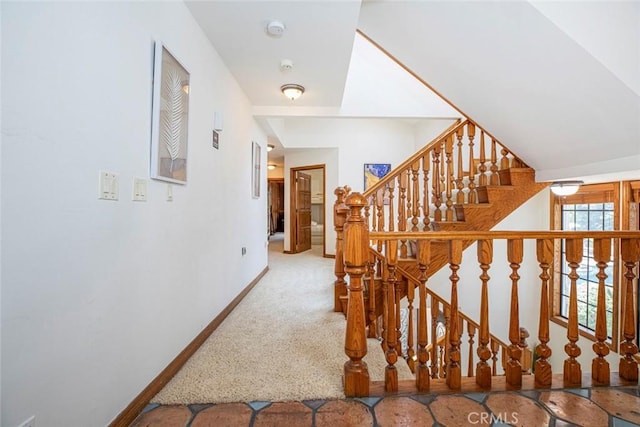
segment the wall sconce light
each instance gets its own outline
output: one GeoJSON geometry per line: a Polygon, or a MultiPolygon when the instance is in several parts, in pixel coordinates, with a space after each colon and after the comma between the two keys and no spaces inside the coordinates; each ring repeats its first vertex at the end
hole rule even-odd
{"type": "Polygon", "coordinates": [[[274,164],[268,164],[267,167],[268,170],[272,170],[276,169],[277,166],[274,164]]]}
{"type": "Polygon", "coordinates": [[[574,180],[572,181],[556,181],[551,184],[550,188],[553,193],[558,196],[567,196],[575,194],[579,190],[580,186],[585,183],[580,180],[574,180]]]}
{"type": "Polygon", "coordinates": [[[273,144],[267,144],[267,150],[268,152],[272,151],[275,147],[273,144]]]}
{"type": "Polygon", "coordinates": [[[294,101],[300,97],[304,93],[305,89],[303,86],[296,84],[286,84],[281,87],[281,92],[288,98],[294,101]]]}

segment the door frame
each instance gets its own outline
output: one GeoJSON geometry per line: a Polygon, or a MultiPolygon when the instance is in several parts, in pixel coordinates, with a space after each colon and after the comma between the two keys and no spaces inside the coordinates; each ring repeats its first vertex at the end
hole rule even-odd
{"type": "Polygon", "coordinates": [[[295,222],[293,219],[295,217],[297,206],[297,197],[295,189],[295,176],[296,172],[320,169],[322,170],[322,183],[323,187],[322,206],[322,213],[324,222],[323,237],[323,257],[327,257],[326,248],[326,174],[326,164],[316,164],[312,165],[300,166],[290,168],[289,183],[289,234],[289,251],[286,252],[292,254],[297,253],[294,237],[296,237],[295,222]]]}

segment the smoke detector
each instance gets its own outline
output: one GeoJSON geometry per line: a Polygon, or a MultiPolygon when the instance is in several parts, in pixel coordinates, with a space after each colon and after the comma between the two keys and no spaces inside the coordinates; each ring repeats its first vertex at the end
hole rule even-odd
{"type": "Polygon", "coordinates": [[[291,71],[293,68],[293,63],[291,60],[287,59],[283,59],[280,64],[280,70],[283,72],[291,71]]]}
{"type": "Polygon", "coordinates": [[[282,22],[278,21],[272,21],[267,24],[267,32],[270,36],[277,37],[281,37],[285,30],[285,26],[282,22]]]}

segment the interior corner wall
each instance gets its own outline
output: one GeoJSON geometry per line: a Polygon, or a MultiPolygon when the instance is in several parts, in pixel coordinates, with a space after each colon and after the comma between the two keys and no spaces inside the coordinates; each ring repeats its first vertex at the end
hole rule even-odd
{"type": "Polygon", "coordinates": [[[2,426],[13,427],[35,414],[37,426],[107,425],[172,361],[175,356],[267,266],[266,167],[266,138],[252,117],[249,102],[183,2],[1,2],[2,59],[0,76],[2,117],[1,204],[2,426]],[[167,201],[168,184],[148,179],[147,202],[132,202],[132,177],[149,177],[153,50],[154,40],[161,40],[190,73],[188,184],[172,186],[174,201],[167,201]],[[263,146],[261,197],[254,200],[251,194],[251,141],[263,146]],[[102,170],[118,173],[119,201],[98,200],[98,172],[102,170]],[[225,112],[225,130],[220,135],[219,150],[212,147],[211,134],[214,111],[225,112]]]}

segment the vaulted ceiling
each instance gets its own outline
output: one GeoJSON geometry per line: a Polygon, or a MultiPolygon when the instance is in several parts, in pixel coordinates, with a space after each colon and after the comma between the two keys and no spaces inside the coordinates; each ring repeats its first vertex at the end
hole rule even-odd
{"type": "Polygon", "coordinates": [[[244,90],[267,129],[270,120],[288,121],[303,117],[386,117],[422,119],[456,116],[457,112],[441,101],[433,101],[433,94],[421,86],[415,90],[397,90],[402,80],[400,68],[392,70],[374,56],[362,52],[369,48],[355,35],[358,29],[433,87],[460,110],[504,142],[537,170],[539,179],[584,178],[591,181],[640,177],[640,3],[607,1],[581,2],[474,1],[470,2],[427,1],[331,1],[193,1],[186,4],[244,90]],[[298,83],[306,87],[306,93],[293,104],[278,91],[283,83],[298,83]],[[269,21],[281,21],[286,28],[280,37],[270,36],[266,30],[269,21]],[[291,70],[281,71],[280,64],[284,58],[294,62],[291,70]],[[396,93],[413,93],[414,100],[392,98],[396,93]]]}

